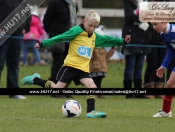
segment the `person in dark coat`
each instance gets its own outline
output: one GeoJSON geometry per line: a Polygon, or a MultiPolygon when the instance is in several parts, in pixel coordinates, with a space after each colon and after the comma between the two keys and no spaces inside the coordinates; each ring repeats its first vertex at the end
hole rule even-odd
{"type": "MultiPolygon", "coordinates": [[[[2,24],[5,19],[7,20],[9,19],[8,23],[9,22],[12,23],[12,20],[16,21],[17,20],[22,22],[17,28],[16,30],[10,30],[12,27],[7,30],[6,29],[5,27],[3,30],[3,26],[1,24],[0,32],[4,30],[8,31],[6,33],[5,35],[8,34],[6,40],[2,42],[0,39],[0,47],[0,78],[2,73],[4,66],[6,60],[7,70],[7,88],[20,88],[18,84],[19,70],[20,55],[22,46],[22,39],[18,39],[23,36],[23,34],[28,32],[30,29],[30,20],[31,20],[30,16],[30,12],[27,12],[24,14],[25,16],[21,16],[21,12],[18,12],[17,10],[18,16],[13,16],[13,19],[12,19],[9,17],[12,12],[20,5],[21,10],[22,9],[26,9],[24,8],[27,7],[27,1],[25,1],[22,5],[21,3],[25,0],[1,0],[0,3],[0,23],[2,24]],[[24,21],[22,21],[22,17],[24,18],[25,17],[27,19],[24,21]],[[21,19],[18,18],[20,17],[21,19]]],[[[9,95],[10,98],[22,99],[26,99],[26,97],[21,95],[9,95]]]]}
{"type": "MultiPolygon", "coordinates": [[[[46,12],[44,16],[43,22],[44,28],[47,34],[49,34],[49,38],[61,34],[66,31],[73,26],[76,25],[76,13],[78,10],[78,5],[76,0],[51,0],[48,5],[47,8],[46,12]],[[75,11],[76,9],[76,12],[72,11],[72,9],[73,7],[75,11]]],[[[51,74],[49,80],[50,80],[56,83],[57,82],[56,77],[59,70],[62,66],[65,58],[68,53],[69,42],[68,44],[66,41],[65,46],[65,51],[63,52],[59,52],[51,51],[53,61],[51,69],[51,74]]],[[[52,97],[60,97],[59,95],[52,95],[52,97]]],[[[66,95],[68,96],[66,97],[72,97],[70,96],[66,95]]],[[[61,96],[61,97],[65,97],[66,96],[61,96]]]]}
{"type": "MultiPolygon", "coordinates": [[[[128,46],[123,46],[122,51],[122,52],[125,56],[125,61],[124,78],[123,82],[124,88],[132,88],[132,80],[134,84],[134,88],[141,88],[142,86],[142,70],[144,62],[145,56],[147,54],[150,52],[151,48],[145,47],[139,47],[139,44],[148,44],[150,43],[148,34],[148,30],[149,24],[140,22],[139,18],[138,1],[136,0],[124,0],[124,13],[125,15],[124,20],[124,24],[122,30],[122,37],[125,36],[127,35],[125,34],[131,35],[131,40],[130,44],[138,44],[138,46],[128,46]]],[[[136,97],[136,96],[131,95],[127,95],[126,98],[132,98],[136,97]]],[[[145,96],[138,96],[137,97],[142,98],[145,98],[145,96]]]]}

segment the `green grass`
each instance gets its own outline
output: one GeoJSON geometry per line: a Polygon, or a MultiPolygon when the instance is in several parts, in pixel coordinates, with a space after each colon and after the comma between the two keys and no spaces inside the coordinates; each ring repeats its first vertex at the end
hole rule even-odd
{"type": "MultiPolygon", "coordinates": [[[[66,118],[62,116],[61,109],[62,105],[67,99],[60,99],[52,98],[48,95],[38,95],[34,96],[28,95],[26,100],[9,99],[7,95],[1,95],[0,98],[0,132],[60,132],[125,132],[166,132],[164,131],[173,132],[174,130],[174,126],[175,118],[152,118],[152,115],[156,113],[161,107],[162,103],[162,99],[125,99],[125,96],[118,96],[120,95],[112,96],[107,96],[106,95],[107,99],[96,99],[96,110],[102,111],[107,113],[107,118],[101,119],[89,119],[85,118],[86,110],[86,96],[80,95],[82,96],[74,95],[74,99],[78,101],[82,107],[82,114],[77,118],[66,118]]],[[[122,83],[123,77],[124,64],[122,63],[109,64],[109,71],[107,75],[102,84],[103,87],[115,88],[119,88],[123,87],[122,83]]],[[[43,79],[48,79],[50,72],[50,66],[38,66],[36,67],[28,66],[26,67],[20,67],[20,75],[19,80],[21,80],[24,76],[32,74],[36,72],[40,73],[43,79]]],[[[2,75],[1,85],[0,86],[1,88],[6,87],[6,66],[2,75]]],[[[38,87],[33,85],[29,86],[24,86],[20,85],[21,88],[38,87]]],[[[73,82],[70,87],[75,87],[73,82]]],[[[143,70],[145,70],[145,64],[143,70]]],[[[173,106],[175,105],[173,101],[173,106]]]]}
{"type": "MultiPolygon", "coordinates": [[[[123,86],[123,77],[124,67],[124,63],[116,63],[112,64],[109,64],[108,66],[108,70],[107,77],[104,78],[102,83],[102,87],[107,88],[122,88],[123,86]]],[[[40,74],[42,79],[46,79],[47,80],[50,76],[50,70],[51,66],[49,65],[47,66],[28,66],[20,67],[19,82],[20,87],[23,88],[40,88],[40,86],[33,85],[23,86],[25,85],[20,85],[20,81],[27,75],[30,75],[36,72],[40,74]]],[[[4,69],[2,73],[2,79],[0,83],[0,88],[5,88],[6,86],[6,67],[4,67],[4,69]]],[[[79,88],[83,87],[82,85],[76,86],[75,87],[74,83],[71,83],[70,88],[73,87],[79,88]]],[[[145,64],[143,68],[143,74],[145,70],[145,64]]]]}
{"type": "Polygon", "coordinates": [[[56,132],[107,132],[107,131],[112,132],[164,132],[166,131],[173,132],[174,128],[173,124],[175,120],[175,118],[152,118],[151,116],[157,112],[161,105],[162,99],[125,99],[124,96],[107,96],[107,99],[96,99],[96,109],[105,112],[109,115],[103,119],[89,119],[85,118],[86,109],[86,105],[85,96],[74,96],[79,102],[82,106],[82,114],[77,118],[67,118],[62,116],[61,109],[62,104],[68,99],[56,99],[49,96],[40,96],[27,96],[27,100],[23,100],[9,99],[8,96],[0,96],[0,104],[1,108],[0,117],[0,125],[1,123],[0,131],[3,132],[56,132]]]}

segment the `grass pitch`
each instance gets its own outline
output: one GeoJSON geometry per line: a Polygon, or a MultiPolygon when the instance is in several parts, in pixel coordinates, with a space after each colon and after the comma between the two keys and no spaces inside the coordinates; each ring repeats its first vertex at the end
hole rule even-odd
{"type": "Polygon", "coordinates": [[[152,115],[156,113],[161,107],[162,101],[161,99],[127,99],[123,96],[107,96],[107,99],[96,99],[96,110],[102,111],[107,113],[107,117],[98,119],[89,119],[85,117],[86,111],[86,102],[85,100],[86,96],[80,95],[82,96],[74,95],[74,99],[78,101],[82,107],[82,113],[80,117],[74,118],[67,118],[62,115],[61,110],[62,104],[68,99],[60,99],[52,98],[48,95],[45,96],[41,95],[35,96],[27,96],[26,100],[9,99],[8,96],[0,96],[0,104],[1,108],[0,117],[0,125],[1,123],[0,131],[3,132],[56,132],[108,132],[106,131],[113,132],[163,132],[167,131],[172,132],[174,131],[174,126],[175,118],[152,118],[152,115]]]}
{"type": "MultiPolygon", "coordinates": [[[[125,95],[121,96],[117,95],[113,96],[107,96],[106,95],[107,99],[96,99],[96,110],[102,111],[107,113],[107,117],[102,119],[89,119],[85,117],[86,111],[86,96],[80,95],[74,95],[74,99],[80,103],[82,107],[82,114],[77,118],[67,118],[62,115],[61,110],[62,104],[69,99],[52,98],[48,95],[34,95],[36,96],[27,95],[27,100],[22,100],[12,99],[8,98],[8,95],[0,95],[0,132],[60,132],[163,132],[167,131],[170,132],[174,132],[175,127],[174,126],[175,118],[152,118],[152,115],[156,113],[161,108],[162,104],[162,99],[125,99],[125,95]]],[[[109,64],[109,71],[106,78],[103,80],[102,87],[107,88],[122,88],[123,86],[122,82],[123,78],[124,63],[118,63],[114,64],[109,64]]],[[[34,67],[30,66],[20,67],[20,72],[19,83],[22,78],[26,76],[25,74],[29,75],[37,72],[41,74],[41,78],[48,79],[50,72],[50,66],[38,66],[34,67]]],[[[6,88],[6,68],[5,66],[1,79],[0,88],[6,88]]],[[[39,88],[39,86],[29,85],[31,86],[24,86],[20,85],[21,88],[39,88]]],[[[70,88],[76,87],[73,83],[70,86],[70,88]]],[[[175,112],[172,107],[172,112],[175,112]]],[[[144,72],[145,67],[144,65],[143,72],[144,72]]],[[[81,85],[76,88],[82,87],[81,85]]],[[[175,105],[173,101],[173,106],[175,105]]]]}
{"type": "MultiPolygon", "coordinates": [[[[102,87],[105,88],[122,88],[123,86],[123,79],[124,67],[124,63],[113,63],[108,65],[108,71],[107,76],[103,79],[102,83],[102,87]]],[[[33,73],[38,73],[40,74],[42,79],[48,80],[49,76],[50,78],[50,73],[51,65],[46,65],[48,66],[24,66],[20,67],[19,80],[19,84],[21,88],[40,88],[40,86],[33,85],[29,85],[25,86],[20,84],[20,82],[25,76],[35,74],[33,73]]],[[[0,84],[0,88],[5,88],[6,86],[6,73],[7,69],[5,66],[3,71],[0,84]]],[[[70,88],[85,88],[81,85],[77,86],[75,86],[74,83],[71,83],[70,88]]],[[[145,64],[143,68],[143,74],[145,70],[145,64]]]]}

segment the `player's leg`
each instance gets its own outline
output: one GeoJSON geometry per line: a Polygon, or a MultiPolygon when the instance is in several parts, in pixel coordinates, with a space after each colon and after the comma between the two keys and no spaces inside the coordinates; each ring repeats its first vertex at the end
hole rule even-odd
{"type": "MultiPolygon", "coordinates": [[[[87,102],[87,112],[86,117],[89,118],[103,118],[107,116],[107,114],[102,112],[96,111],[95,108],[95,95],[88,95],[86,100],[87,102]]],[[[88,76],[86,76],[90,78],[85,78],[80,79],[80,81],[82,84],[88,88],[97,88],[95,84],[88,74],[88,76]]]]}
{"type": "Polygon", "coordinates": [[[40,79],[40,75],[37,73],[34,74],[30,76],[28,76],[22,79],[21,84],[26,85],[28,85],[35,84],[45,88],[64,88],[68,82],[69,83],[71,81],[71,77],[68,76],[71,75],[69,68],[67,66],[65,67],[63,66],[58,72],[56,79],[57,81],[56,85],[54,82],[53,82],[49,80],[46,80],[40,79]]]}
{"type": "Polygon", "coordinates": [[[106,113],[97,111],[95,109],[95,95],[88,95],[86,99],[87,103],[87,110],[86,117],[89,118],[104,118],[108,115],[106,113]]]}
{"type": "Polygon", "coordinates": [[[66,85],[66,83],[61,82],[57,82],[57,84],[53,83],[52,81],[40,79],[40,75],[37,73],[34,74],[30,76],[28,76],[22,79],[21,84],[24,85],[32,85],[33,84],[38,85],[44,88],[64,88],[66,85]]]}
{"type": "Polygon", "coordinates": [[[80,82],[87,88],[97,88],[97,87],[94,82],[92,78],[84,78],[80,79],[80,82]]]}
{"type": "Polygon", "coordinates": [[[33,85],[34,84],[38,85],[44,88],[64,88],[66,85],[66,83],[61,82],[57,82],[57,84],[56,84],[53,82],[49,80],[44,80],[39,78],[35,78],[34,81],[33,85]]]}
{"type": "MultiPolygon", "coordinates": [[[[154,117],[172,117],[171,106],[172,106],[172,102],[174,95],[165,95],[163,99],[163,103],[162,110],[161,110],[156,114],[152,116],[154,117]]],[[[175,67],[170,75],[169,79],[166,84],[166,88],[174,88],[175,84],[175,67]]]]}

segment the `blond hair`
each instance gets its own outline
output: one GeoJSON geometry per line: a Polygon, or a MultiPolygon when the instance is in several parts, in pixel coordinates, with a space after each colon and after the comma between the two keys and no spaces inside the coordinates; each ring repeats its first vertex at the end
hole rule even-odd
{"type": "Polygon", "coordinates": [[[85,19],[86,20],[93,20],[95,23],[96,24],[98,25],[100,22],[100,16],[96,11],[92,10],[91,10],[86,14],[85,19]]]}

